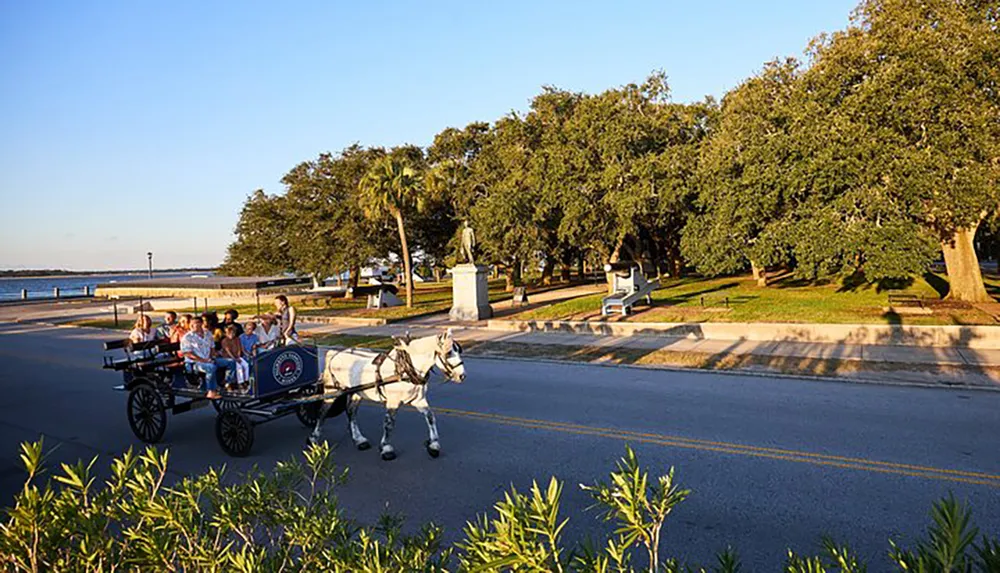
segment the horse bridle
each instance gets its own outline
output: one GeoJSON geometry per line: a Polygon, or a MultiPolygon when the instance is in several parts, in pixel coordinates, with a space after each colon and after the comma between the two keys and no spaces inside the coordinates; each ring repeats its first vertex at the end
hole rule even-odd
{"type": "Polygon", "coordinates": [[[447,359],[447,355],[445,354],[439,349],[435,351],[435,361],[442,369],[446,377],[450,380],[454,380],[454,373],[457,368],[464,365],[464,364],[461,360],[462,347],[458,342],[453,340],[452,343],[452,350],[456,351],[460,358],[459,365],[452,365],[447,359]]]}
{"type": "MultiPolygon", "coordinates": [[[[373,360],[376,378],[375,385],[380,395],[384,397],[381,388],[386,384],[398,381],[407,380],[414,384],[421,385],[426,384],[430,373],[422,377],[415,369],[408,353],[400,347],[396,347],[392,351],[381,353],[373,360]],[[381,364],[390,357],[393,362],[396,373],[395,377],[388,380],[382,378],[381,371],[381,364]]],[[[435,352],[435,364],[441,368],[448,379],[454,380],[454,374],[456,369],[464,364],[460,361],[458,365],[453,365],[447,360],[446,355],[438,348],[435,352]]],[[[462,349],[460,344],[456,341],[452,341],[452,349],[461,355],[462,349]]]]}

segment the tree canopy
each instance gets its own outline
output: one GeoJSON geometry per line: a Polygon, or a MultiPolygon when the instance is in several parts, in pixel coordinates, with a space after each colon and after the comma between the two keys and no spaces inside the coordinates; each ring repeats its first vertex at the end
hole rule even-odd
{"type": "Polygon", "coordinates": [[[546,282],[560,263],[566,277],[573,262],[638,260],[647,272],[678,274],[691,267],[709,276],[751,270],[766,284],[765,268],[781,267],[809,279],[836,274],[872,281],[919,276],[936,257],[945,259],[953,298],[970,301],[987,300],[976,253],[991,253],[1000,239],[1000,7],[986,0],[863,0],[846,29],[816,38],[803,57],[770,61],[720,100],[673,103],[666,74],[656,71],[644,80],[591,95],[545,86],[525,111],[440,131],[426,150],[410,145],[388,150],[355,146],[295,166],[284,178],[285,192],[271,197],[257,190],[246,201],[223,269],[243,273],[290,272],[322,277],[399,255],[409,274],[410,253],[435,274],[455,261],[459,223],[469,220],[476,230],[482,261],[505,268],[509,287],[517,282],[524,264],[540,269],[546,282]]]}

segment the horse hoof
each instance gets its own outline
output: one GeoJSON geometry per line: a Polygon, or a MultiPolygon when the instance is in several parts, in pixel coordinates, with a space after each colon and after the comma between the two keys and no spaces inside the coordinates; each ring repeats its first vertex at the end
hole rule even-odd
{"type": "Polygon", "coordinates": [[[391,461],[395,459],[396,459],[396,455],[394,451],[386,451],[381,454],[381,459],[384,461],[391,461]]]}
{"type": "Polygon", "coordinates": [[[429,446],[426,448],[428,453],[432,458],[436,458],[439,457],[440,453],[440,448],[433,448],[429,446]]]}
{"type": "Polygon", "coordinates": [[[363,451],[367,450],[371,448],[371,446],[370,442],[365,441],[365,442],[358,443],[356,446],[358,450],[363,451]]]}

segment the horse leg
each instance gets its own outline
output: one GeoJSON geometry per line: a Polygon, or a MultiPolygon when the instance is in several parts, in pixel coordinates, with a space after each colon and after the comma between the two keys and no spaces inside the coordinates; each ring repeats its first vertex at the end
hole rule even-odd
{"type": "Polygon", "coordinates": [[[368,450],[371,446],[369,442],[359,429],[356,416],[361,400],[361,395],[353,395],[348,398],[348,402],[345,410],[347,415],[350,433],[353,441],[358,450],[368,450]]]}
{"type": "Polygon", "coordinates": [[[395,419],[398,409],[399,403],[390,406],[387,402],[383,425],[383,434],[380,445],[381,457],[383,460],[388,461],[395,459],[396,455],[390,441],[391,435],[394,429],[395,423],[395,419]]]}
{"type": "Polygon", "coordinates": [[[315,428],[307,439],[307,446],[313,446],[318,444],[322,436],[322,426],[326,418],[327,413],[333,403],[333,400],[324,400],[319,410],[319,414],[316,423],[315,428]]]}
{"type": "Polygon", "coordinates": [[[413,402],[413,406],[417,409],[419,413],[423,415],[429,431],[429,438],[425,443],[425,447],[428,453],[431,457],[436,458],[440,455],[440,449],[439,436],[435,417],[426,400],[423,398],[413,402]]]}

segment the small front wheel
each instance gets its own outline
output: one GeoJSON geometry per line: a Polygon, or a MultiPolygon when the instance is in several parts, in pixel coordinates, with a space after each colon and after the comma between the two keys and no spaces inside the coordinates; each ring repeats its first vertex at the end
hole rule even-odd
{"type": "Polygon", "coordinates": [[[244,457],[250,452],[254,439],[253,424],[245,414],[237,410],[223,410],[218,416],[216,422],[216,433],[219,444],[226,453],[235,457],[244,457]]]}
{"type": "Polygon", "coordinates": [[[315,427],[319,417],[320,409],[322,405],[320,402],[307,402],[309,403],[300,404],[295,411],[296,416],[302,425],[310,430],[315,427]]]}
{"type": "Polygon", "coordinates": [[[166,410],[161,395],[151,384],[143,382],[134,386],[128,395],[127,408],[127,415],[130,427],[135,435],[144,442],[152,444],[159,442],[165,432],[167,421],[166,410]]]}

